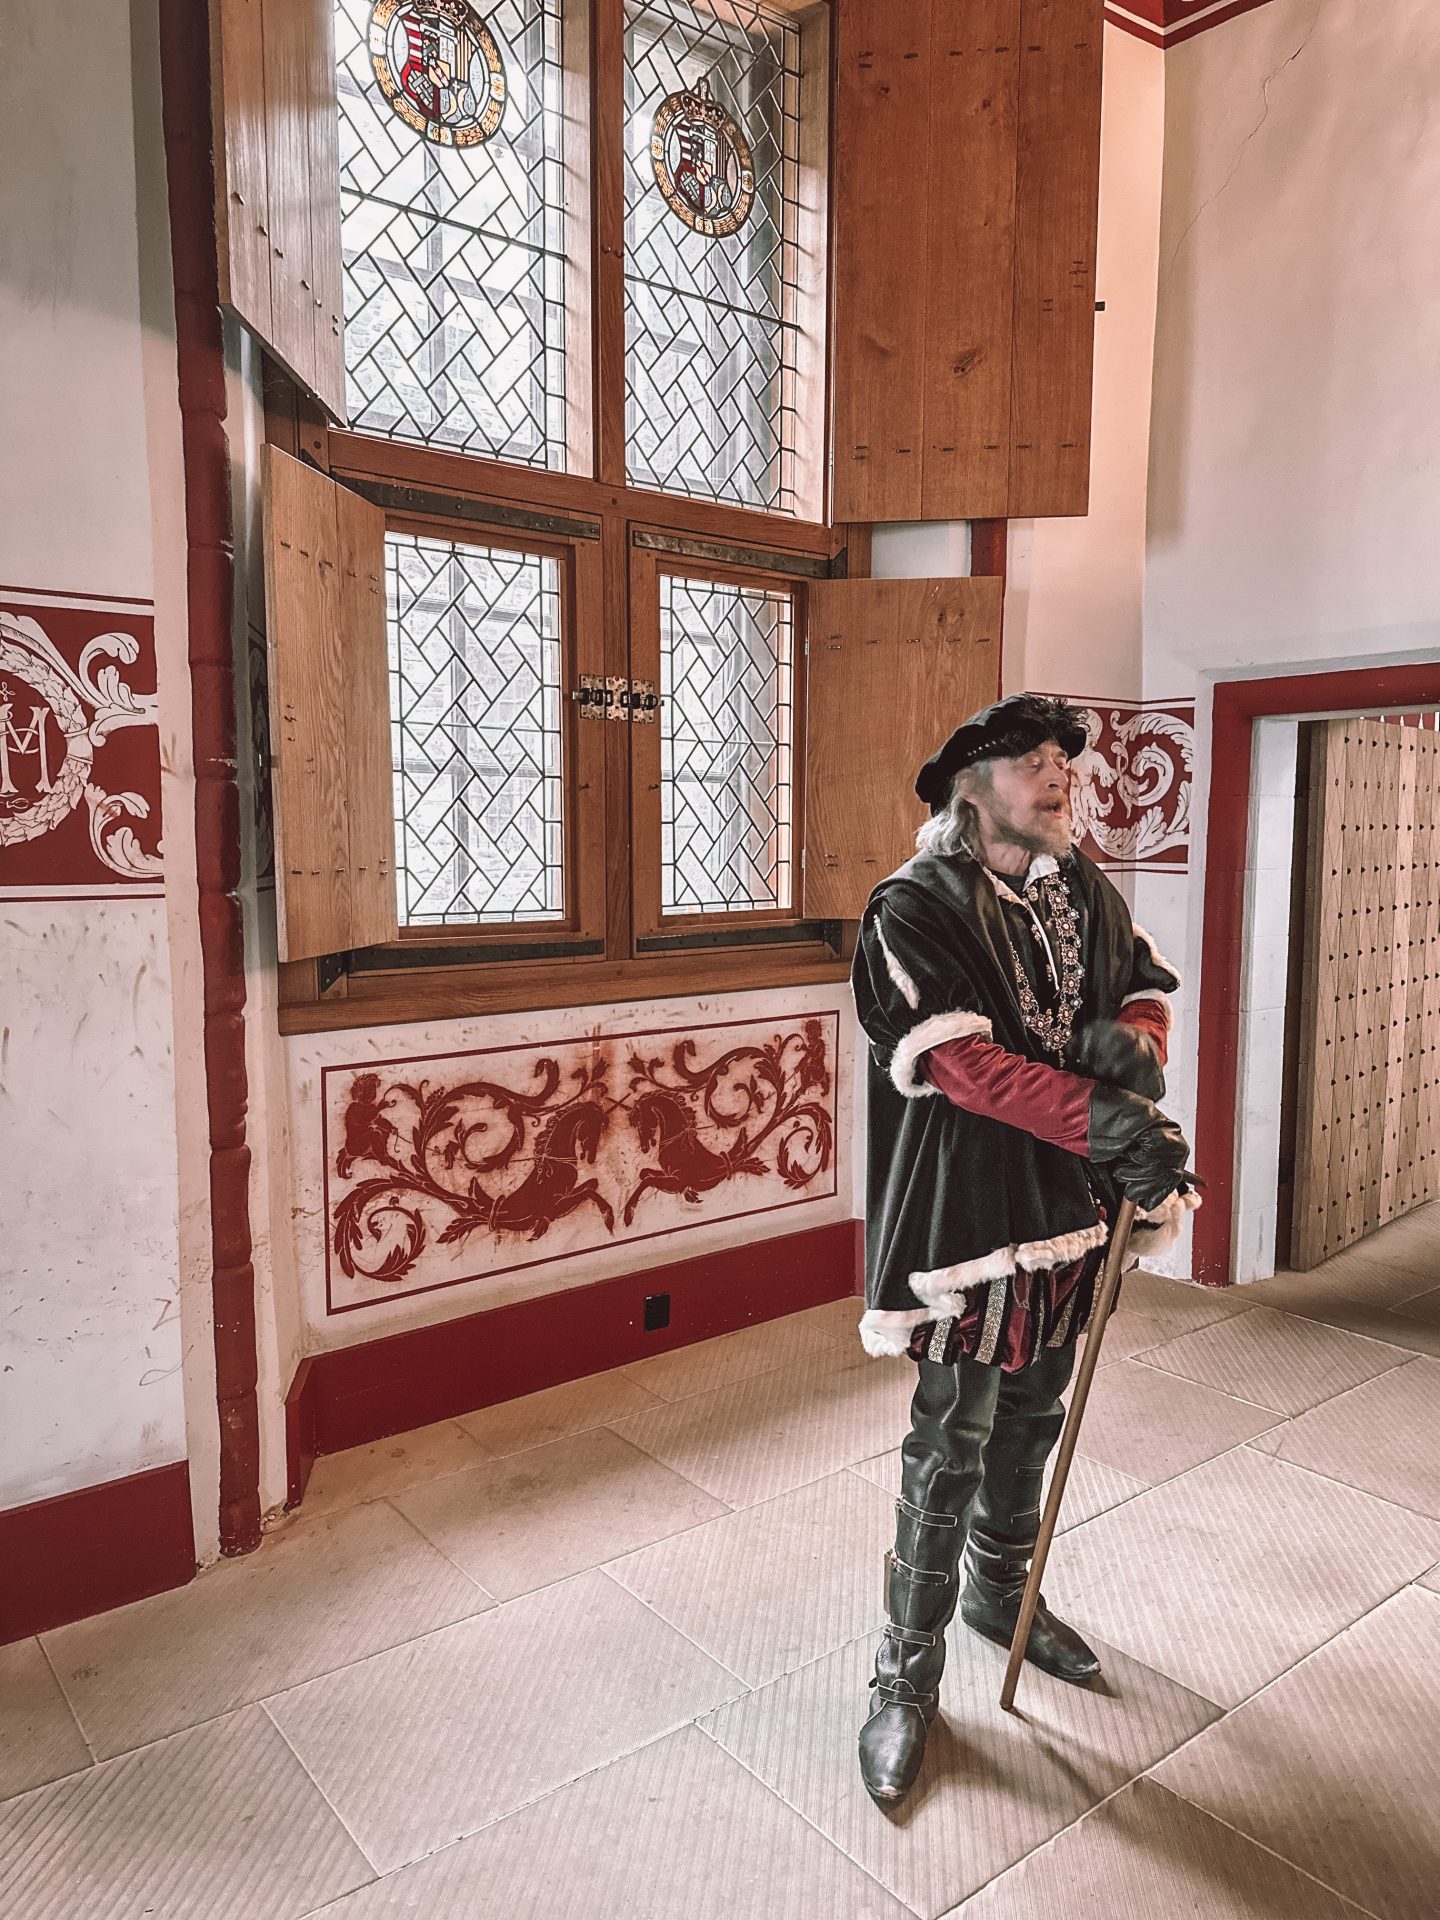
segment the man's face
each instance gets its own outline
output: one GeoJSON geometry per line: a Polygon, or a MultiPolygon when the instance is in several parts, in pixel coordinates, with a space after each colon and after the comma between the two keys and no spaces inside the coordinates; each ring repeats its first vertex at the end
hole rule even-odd
{"type": "Polygon", "coordinates": [[[1056,742],[1049,741],[1018,757],[989,760],[977,772],[982,776],[971,783],[967,795],[977,809],[986,839],[1007,841],[1026,849],[1032,856],[1047,853],[1058,857],[1069,851],[1074,841],[1071,808],[1071,765],[1068,757],[1056,742]]]}

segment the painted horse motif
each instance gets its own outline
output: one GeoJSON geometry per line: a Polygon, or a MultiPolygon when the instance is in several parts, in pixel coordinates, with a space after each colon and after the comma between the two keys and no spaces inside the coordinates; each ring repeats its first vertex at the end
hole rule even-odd
{"type": "Polygon", "coordinates": [[[640,1197],[648,1190],[680,1194],[691,1202],[739,1173],[764,1174],[770,1171],[765,1162],[753,1154],[748,1136],[743,1130],[728,1150],[718,1154],[701,1143],[693,1110],[678,1096],[660,1089],[643,1093],[635,1102],[630,1113],[645,1152],[655,1151],[659,1166],[645,1166],[623,1212],[624,1225],[632,1224],[640,1197]]]}
{"type": "MultiPolygon", "coordinates": [[[[597,1178],[578,1179],[581,1160],[593,1166],[608,1120],[608,1113],[597,1101],[583,1100],[558,1112],[537,1134],[530,1174],[515,1190],[490,1201],[484,1223],[493,1231],[528,1231],[530,1239],[539,1240],[553,1223],[586,1203],[593,1204],[612,1232],[614,1227],[614,1211],[602,1195],[597,1178]]],[[[473,1231],[473,1220],[462,1231],[473,1231]]]]}

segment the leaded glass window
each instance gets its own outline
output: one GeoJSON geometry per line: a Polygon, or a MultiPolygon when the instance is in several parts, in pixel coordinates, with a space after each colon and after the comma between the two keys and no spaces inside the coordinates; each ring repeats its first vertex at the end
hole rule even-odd
{"type": "Polygon", "coordinates": [[[388,608],[399,915],[402,926],[556,920],[564,915],[561,694],[562,649],[559,563],[547,556],[391,532],[386,537],[388,608]]]}
{"type": "Polygon", "coordinates": [[[677,914],[790,909],[792,892],[793,754],[793,606],[788,592],[718,583],[687,576],[661,575],[660,597],[662,913],[677,914]]]}
{"type": "Polygon", "coordinates": [[[767,510],[796,511],[794,414],[798,324],[794,227],[799,159],[800,35],[792,22],[749,0],[711,9],[700,0],[626,0],[625,300],[628,470],[634,484],[767,510]]]}
{"type": "Polygon", "coordinates": [[[556,469],[565,468],[565,219],[563,202],[561,0],[498,0],[486,9],[456,0],[336,0],[342,243],[348,400],[352,424],[359,430],[556,469]]]}

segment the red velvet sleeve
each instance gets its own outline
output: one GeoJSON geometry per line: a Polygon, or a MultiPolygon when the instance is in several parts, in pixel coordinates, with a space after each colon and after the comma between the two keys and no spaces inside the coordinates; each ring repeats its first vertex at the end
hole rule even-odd
{"type": "Polygon", "coordinates": [[[1082,1157],[1087,1155],[1090,1103],[1094,1080],[1027,1059],[976,1035],[944,1042],[928,1051],[922,1068],[927,1078],[955,1105],[1015,1127],[1082,1157]]]}
{"type": "Polygon", "coordinates": [[[1124,1006],[1117,1017],[1116,1024],[1132,1027],[1146,1034],[1156,1045],[1161,1065],[1167,1064],[1169,1023],[1166,1007],[1160,997],[1135,999],[1124,1006]]]}

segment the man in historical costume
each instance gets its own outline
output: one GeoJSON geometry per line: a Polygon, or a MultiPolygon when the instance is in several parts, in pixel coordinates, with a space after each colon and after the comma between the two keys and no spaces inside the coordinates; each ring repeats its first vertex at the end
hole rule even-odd
{"type": "MultiPolygon", "coordinates": [[[[917,856],[875,889],[863,918],[852,977],[859,1018],[870,1042],[865,1345],[874,1354],[909,1354],[919,1365],[910,1432],[905,1440],[895,1548],[887,1558],[888,1624],[877,1657],[870,1714],[860,1733],[861,1772],[873,1799],[891,1807],[914,1785],[937,1706],[947,1627],[956,1610],[973,1630],[1008,1645],[1038,1531],[1044,1466],[1063,1424],[1062,1398],[1088,1318],[1118,1194],[1142,1209],[1132,1248],[1152,1252],[1176,1238],[1184,1210],[1198,1203],[1185,1175],[1188,1145],[1159,1107],[1176,971],[1161,959],[1113,886],[1071,842],[1070,766],[1087,739],[1079,713],[1062,702],[1025,693],[1002,701],[961,726],[919,772],[915,791],[932,807],[917,856]]],[[[1095,1653],[1041,1602],[1026,1657],[1060,1679],[1085,1683],[1100,1671],[1095,1653]]]]}

